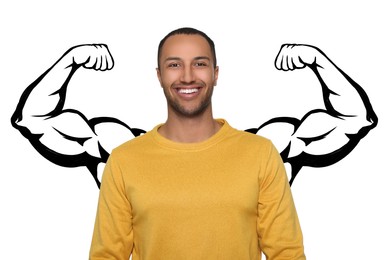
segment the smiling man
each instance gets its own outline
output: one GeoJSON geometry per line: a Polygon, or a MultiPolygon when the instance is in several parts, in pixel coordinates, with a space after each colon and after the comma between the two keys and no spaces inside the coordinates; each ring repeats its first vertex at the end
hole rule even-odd
{"type": "Polygon", "coordinates": [[[168,106],[168,118],[166,123],[159,128],[159,133],[163,136],[174,141],[181,142],[197,142],[205,140],[217,132],[221,126],[220,123],[214,120],[212,114],[211,97],[218,78],[218,68],[216,64],[213,43],[208,43],[205,37],[199,34],[181,34],[179,33],[166,38],[161,44],[158,57],[159,57],[157,73],[160,82],[166,97],[168,106]]]}
{"type": "Polygon", "coordinates": [[[223,119],[213,119],[211,97],[218,78],[218,69],[213,41],[203,32],[190,28],[182,28],[169,33],[159,44],[157,75],[166,97],[168,109],[168,116],[166,122],[157,126],[151,131],[127,142],[113,150],[109,158],[103,175],[97,214],[90,254],[90,259],[127,259],[132,255],[132,260],[145,259],[261,259],[262,251],[269,260],[280,259],[305,259],[301,231],[283,163],[278,153],[270,141],[262,137],[234,129],[223,119]]]}

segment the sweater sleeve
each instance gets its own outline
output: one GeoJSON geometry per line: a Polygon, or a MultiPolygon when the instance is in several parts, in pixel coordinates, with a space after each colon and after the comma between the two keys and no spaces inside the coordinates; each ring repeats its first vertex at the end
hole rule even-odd
{"type": "Polygon", "coordinates": [[[125,191],[125,186],[120,168],[114,157],[114,153],[112,153],[108,160],[103,173],[99,198],[96,218],[89,259],[91,260],[108,259],[129,259],[133,246],[133,238],[132,221],[131,206],[125,191]]]}
{"type": "Polygon", "coordinates": [[[293,200],[284,165],[279,154],[271,142],[268,152],[267,162],[263,162],[259,180],[259,188],[258,211],[257,229],[259,241],[259,245],[266,256],[268,260],[290,259],[295,260],[301,260],[305,259],[302,234],[295,206],[293,200]]]}

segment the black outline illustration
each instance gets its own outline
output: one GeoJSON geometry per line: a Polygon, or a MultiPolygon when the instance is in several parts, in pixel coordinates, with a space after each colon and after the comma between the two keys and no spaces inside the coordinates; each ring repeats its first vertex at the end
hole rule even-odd
{"type": "MultiPolygon", "coordinates": [[[[100,187],[100,181],[98,177],[98,164],[106,162],[109,156],[109,151],[99,133],[98,128],[104,126],[120,127],[128,132],[127,140],[145,133],[142,129],[130,127],[120,120],[110,117],[87,118],[79,111],[72,109],[64,109],[67,88],[72,77],[79,68],[91,69],[105,71],[113,68],[114,62],[107,45],[102,44],[77,45],[71,48],[51,67],[27,87],[22,94],[15,111],[11,118],[12,126],[20,132],[44,158],[55,164],[66,167],[86,166],[91,173],[98,187],[100,187]],[[58,149],[63,144],[69,144],[69,152],[58,149]]],[[[346,157],[368,133],[372,129],[376,127],[378,120],[367,95],[363,88],[354,81],[330,60],[321,50],[314,46],[308,45],[284,44],[281,48],[275,60],[275,65],[277,69],[286,71],[308,67],[313,71],[321,86],[325,108],[310,111],[301,119],[286,117],[279,117],[271,119],[256,128],[250,128],[245,131],[255,134],[260,134],[262,130],[274,125],[292,127],[290,137],[279,151],[284,162],[291,165],[290,186],[299,172],[304,166],[317,167],[324,167],[332,165],[346,157]],[[320,145],[315,153],[308,150],[315,145],[320,145]],[[328,147],[328,151],[319,152],[319,147],[328,147]],[[312,118],[316,119],[319,125],[310,123],[312,118]],[[343,98],[334,104],[333,99],[343,98]],[[295,149],[297,142],[301,148],[295,149]],[[338,143],[334,137],[338,136],[338,143]],[[345,93],[340,93],[343,88],[345,93]],[[339,109],[338,104],[343,105],[339,109]],[[340,109],[344,106],[344,112],[340,109]]]]}

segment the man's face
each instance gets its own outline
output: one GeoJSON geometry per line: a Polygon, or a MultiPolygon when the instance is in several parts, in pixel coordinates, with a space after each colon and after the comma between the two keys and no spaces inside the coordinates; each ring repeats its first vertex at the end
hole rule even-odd
{"type": "Polygon", "coordinates": [[[218,76],[218,67],[214,68],[214,62],[208,42],[201,35],[187,35],[181,34],[169,37],[166,41],[161,51],[160,66],[157,70],[158,78],[163,89],[167,100],[169,112],[175,113],[180,116],[193,117],[203,113],[208,110],[211,110],[211,100],[213,88],[216,84],[218,76]]]}

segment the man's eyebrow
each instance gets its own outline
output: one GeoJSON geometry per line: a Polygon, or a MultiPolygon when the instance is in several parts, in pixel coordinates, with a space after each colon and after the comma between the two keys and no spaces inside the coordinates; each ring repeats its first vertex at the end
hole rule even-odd
{"type": "Polygon", "coordinates": [[[203,60],[204,59],[210,61],[210,58],[206,56],[197,56],[199,57],[195,57],[194,60],[203,60]]]}
{"type": "Polygon", "coordinates": [[[167,57],[164,61],[164,62],[174,60],[181,60],[181,58],[177,57],[167,57]]]}
{"type": "MultiPolygon", "coordinates": [[[[172,57],[167,57],[164,61],[164,62],[171,61],[179,61],[183,60],[179,57],[170,56],[172,57]]],[[[198,56],[193,59],[194,60],[203,60],[203,59],[211,61],[210,60],[210,58],[206,56],[198,56]]]]}

